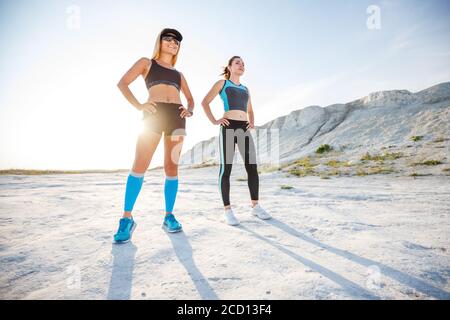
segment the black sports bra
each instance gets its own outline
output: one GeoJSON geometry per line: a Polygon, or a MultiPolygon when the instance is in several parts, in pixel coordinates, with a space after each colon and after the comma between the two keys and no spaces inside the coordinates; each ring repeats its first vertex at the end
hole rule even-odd
{"type": "Polygon", "coordinates": [[[145,79],[146,85],[148,89],[153,86],[161,83],[175,86],[179,91],[180,89],[181,77],[180,73],[176,70],[164,67],[159,64],[153,59],[151,59],[152,63],[149,71],[145,79]]]}

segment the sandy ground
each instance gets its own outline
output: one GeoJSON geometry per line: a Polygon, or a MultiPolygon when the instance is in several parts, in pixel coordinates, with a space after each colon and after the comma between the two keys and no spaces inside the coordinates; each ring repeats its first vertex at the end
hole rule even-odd
{"type": "Polygon", "coordinates": [[[232,175],[231,199],[241,226],[231,227],[223,223],[221,204],[217,186],[218,167],[180,170],[180,189],[174,211],[184,228],[184,233],[168,235],[161,228],[163,213],[163,173],[159,170],[148,172],[134,211],[137,227],[132,242],[122,245],[112,245],[112,236],[116,230],[123,206],[126,173],[19,176],[0,176],[0,298],[19,299],[450,299],[450,196],[450,180],[447,176],[399,177],[384,175],[322,179],[315,177],[295,178],[276,172],[261,175],[261,205],[274,216],[272,220],[262,221],[252,216],[249,209],[249,194],[246,182],[236,180],[245,176],[245,171],[235,165],[232,175]],[[282,184],[294,187],[287,190],[281,188],[282,184]]]}

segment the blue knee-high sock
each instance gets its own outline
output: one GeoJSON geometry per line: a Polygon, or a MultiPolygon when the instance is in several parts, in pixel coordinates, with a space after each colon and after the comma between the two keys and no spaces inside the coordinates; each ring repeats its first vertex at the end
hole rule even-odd
{"type": "Polygon", "coordinates": [[[164,189],[165,202],[166,212],[171,213],[173,210],[174,205],[178,189],[178,178],[177,176],[173,177],[166,176],[165,182],[164,189]]]}
{"type": "Polygon", "coordinates": [[[135,202],[140,191],[143,183],[144,177],[144,173],[141,174],[130,171],[130,172],[127,179],[125,197],[124,211],[128,212],[132,212],[135,202]]]}

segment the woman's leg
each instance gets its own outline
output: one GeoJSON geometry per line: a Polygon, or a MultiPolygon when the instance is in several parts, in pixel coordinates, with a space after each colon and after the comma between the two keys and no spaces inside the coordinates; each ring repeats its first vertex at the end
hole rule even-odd
{"type": "Polygon", "coordinates": [[[248,176],[248,186],[250,193],[251,198],[252,206],[258,205],[259,191],[259,177],[257,168],[256,157],[256,150],[254,142],[250,132],[246,131],[248,132],[243,133],[243,136],[237,138],[237,142],[239,151],[244,162],[246,171],[248,176]]]}
{"type": "Polygon", "coordinates": [[[131,171],[128,176],[126,186],[123,217],[131,217],[131,213],[138,195],[141,189],[143,182],[145,173],[151,161],[153,155],[161,138],[161,134],[149,131],[144,131],[139,136],[136,145],[135,158],[132,170],[131,171]]]}
{"type": "Polygon", "coordinates": [[[234,148],[234,129],[228,129],[221,125],[220,127],[219,142],[220,160],[219,183],[219,188],[222,198],[225,210],[231,208],[229,196],[230,192],[230,178],[235,149],[234,148]]]}
{"type": "Polygon", "coordinates": [[[178,165],[181,151],[184,139],[184,136],[180,135],[176,135],[172,136],[165,136],[164,139],[165,148],[164,155],[164,165],[165,175],[166,175],[164,188],[165,206],[166,214],[172,213],[174,206],[177,194],[178,188],[178,165]]]}

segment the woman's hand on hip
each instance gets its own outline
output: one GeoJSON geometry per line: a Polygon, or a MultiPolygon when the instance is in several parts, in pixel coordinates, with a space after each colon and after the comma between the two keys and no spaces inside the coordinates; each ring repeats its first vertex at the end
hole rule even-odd
{"type": "Polygon", "coordinates": [[[181,118],[190,117],[192,116],[192,113],[187,109],[183,106],[180,106],[179,109],[182,110],[180,114],[180,116],[181,118]]]}
{"type": "Polygon", "coordinates": [[[220,119],[214,121],[214,125],[220,125],[227,126],[231,123],[227,120],[229,119],[224,118],[220,118],[220,119]]]}
{"type": "Polygon", "coordinates": [[[139,109],[141,110],[149,113],[152,114],[156,112],[157,112],[157,105],[154,101],[150,100],[146,102],[142,104],[141,104],[139,109]]]}

